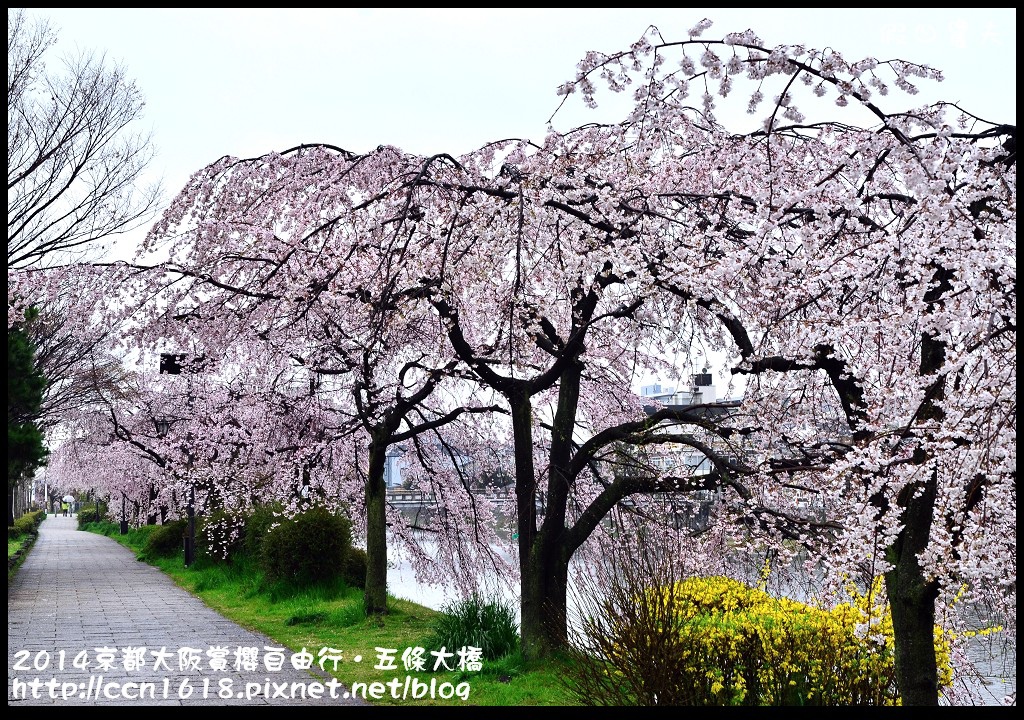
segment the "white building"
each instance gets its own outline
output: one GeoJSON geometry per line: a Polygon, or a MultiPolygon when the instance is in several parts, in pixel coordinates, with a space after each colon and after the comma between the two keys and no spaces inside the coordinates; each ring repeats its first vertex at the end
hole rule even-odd
{"type": "Polygon", "coordinates": [[[400,487],[403,482],[402,472],[403,462],[402,463],[403,449],[399,446],[392,446],[387,450],[386,457],[386,462],[384,472],[384,477],[386,489],[390,490],[400,487]]]}
{"type": "MultiPolygon", "coordinates": [[[[702,372],[693,375],[691,383],[680,387],[668,386],[664,387],[658,382],[641,387],[641,397],[669,407],[700,405],[720,405],[724,408],[738,406],[740,401],[724,399],[719,399],[712,376],[705,367],[702,372]]],[[[713,471],[712,463],[700,452],[674,445],[665,447],[651,453],[649,460],[654,467],[663,470],[669,470],[680,463],[688,467],[693,474],[705,474],[713,471]]],[[[652,406],[648,411],[654,411],[652,406]]]]}
{"type": "Polygon", "coordinates": [[[717,402],[717,395],[711,374],[705,369],[701,373],[693,375],[693,383],[681,388],[669,387],[662,388],[658,383],[641,387],[641,396],[658,402],[665,405],[685,405],[708,404],[717,402]]]}
{"type": "MultiPolygon", "coordinates": [[[[409,465],[409,461],[404,457],[409,450],[406,445],[392,445],[387,449],[384,473],[385,486],[387,490],[393,490],[401,487],[405,481],[405,471],[409,465]]],[[[450,449],[445,452],[445,462],[452,462],[452,455],[460,470],[471,477],[475,477],[476,471],[472,458],[450,449]]]]}

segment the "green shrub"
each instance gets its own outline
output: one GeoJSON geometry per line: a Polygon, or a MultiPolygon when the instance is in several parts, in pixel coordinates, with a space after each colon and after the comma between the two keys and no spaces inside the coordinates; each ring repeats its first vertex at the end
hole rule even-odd
{"type": "Polygon", "coordinates": [[[267,533],[263,540],[259,562],[269,582],[286,582],[298,587],[335,580],[340,577],[345,559],[351,547],[351,525],[348,519],[320,505],[309,509],[293,518],[282,517],[278,519],[279,524],[267,533]]]}
{"type": "Polygon", "coordinates": [[[255,507],[244,519],[244,525],[239,543],[239,550],[246,556],[255,560],[259,560],[262,554],[263,542],[273,527],[284,519],[282,513],[283,507],[278,503],[255,507]]]}
{"type": "Polygon", "coordinates": [[[486,600],[475,594],[470,598],[449,604],[443,608],[442,613],[433,623],[433,633],[426,643],[439,650],[442,646],[450,650],[470,646],[481,649],[483,660],[494,660],[516,651],[519,646],[519,635],[513,607],[502,599],[486,600]]]}
{"type": "Polygon", "coordinates": [[[105,520],[107,512],[107,504],[101,501],[88,504],[83,504],[78,507],[77,512],[78,524],[80,530],[85,523],[97,522],[105,520]]]}
{"type": "Polygon", "coordinates": [[[14,525],[8,527],[8,535],[9,539],[14,539],[19,538],[33,531],[34,527],[30,519],[27,515],[23,515],[15,520],[14,525]]]}
{"type": "Polygon", "coordinates": [[[143,552],[146,557],[167,557],[183,551],[183,539],[188,526],[188,520],[182,519],[159,526],[148,535],[143,552]]]}
{"type": "MultiPolygon", "coordinates": [[[[591,644],[574,673],[569,689],[586,704],[792,706],[899,705],[900,701],[895,681],[893,636],[888,607],[878,600],[882,594],[880,577],[869,594],[861,595],[851,588],[851,601],[829,609],[780,598],[725,577],[693,578],[639,591],[628,597],[618,594],[614,603],[605,601],[601,619],[591,621],[586,633],[591,644]]],[[[941,686],[950,686],[949,646],[940,632],[935,636],[941,686]]]]}
{"type": "Polygon", "coordinates": [[[47,515],[45,510],[41,509],[32,512],[27,514],[33,518],[32,522],[34,523],[34,529],[38,530],[39,527],[45,519],[47,515]]]}
{"type": "Polygon", "coordinates": [[[8,527],[8,535],[9,539],[15,539],[36,532],[41,524],[46,515],[44,510],[37,511],[26,513],[17,518],[14,525],[8,527]]]}
{"type": "Polygon", "coordinates": [[[160,529],[163,526],[155,525],[143,525],[132,529],[132,532],[138,535],[144,545],[152,534],[160,529]]]}
{"type": "Polygon", "coordinates": [[[347,585],[355,588],[364,589],[367,569],[367,556],[365,551],[357,547],[350,547],[345,557],[342,568],[342,578],[347,585]]]}

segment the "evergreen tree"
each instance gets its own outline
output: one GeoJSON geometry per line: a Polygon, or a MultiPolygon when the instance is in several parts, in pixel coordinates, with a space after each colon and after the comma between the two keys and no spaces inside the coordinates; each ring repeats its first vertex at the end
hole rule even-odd
{"type": "MultiPolygon", "coordinates": [[[[15,518],[14,500],[19,483],[30,476],[39,467],[45,463],[48,452],[37,422],[41,403],[46,386],[46,380],[35,364],[35,348],[26,333],[24,323],[11,326],[8,335],[8,428],[7,445],[8,467],[8,525],[13,525],[15,518]]],[[[30,323],[39,313],[34,308],[27,313],[25,323],[30,323]]]]}

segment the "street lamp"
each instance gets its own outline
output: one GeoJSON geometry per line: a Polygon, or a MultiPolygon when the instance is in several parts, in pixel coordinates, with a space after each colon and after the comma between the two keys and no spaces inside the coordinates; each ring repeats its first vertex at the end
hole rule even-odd
{"type": "Polygon", "coordinates": [[[190,493],[187,511],[188,524],[187,533],[184,539],[184,563],[185,567],[190,567],[194,560],[195,534],[195,517],[194,504],[195,500],[194,485],[190,479],[190,493]]]}
{"type": "MultiPolygon", "coordinates": [[[[189,567],[194,561],[195,533],[195,500],[194,483],[191,477],[191,457],[188,446],[185,450],[189,457],[188,469],[190,490],[187,511],[188,522],[187,527],[187,532],[184,538],[184,566],[189,567]]],[[[179,353],[161,353],[159,370],[160,374],[167,374],[178,375],[182,373],[183,364],[187,359],[187,355],[179,353]]],[[[163,437],[169,428],[169,422],[165,419],[156,420],[158,436],[163,437]],[[163,432],[161,435],[161,422],[163,426],[163,432]]],[[[194,363],[188,367],[194,371],[196,364],[194,363]]],[[[191,405],[191,390],[188,398],[191,405]]],[[[196,360],[202,361],[202,357],[196,360]]]]}
{"type": "MultiPolygon", "coordinates": [[[[154,417],[153,420],[157,438],[165,438],[168,432],[171,424],[170,419],[163,417],[154,417]]],[[[157,517],[156,509],[153,504],[158,497],[152,481],[149,482],[149,491],[150,513],[147,517],[147,524],[155,524],[157,517]]],[[[163,517],[162,507],[160,513],[161,521],[163,517]]]]}
{"type": "Polygon", "coordinates": [[[124,492],[122,490],[122,508],[120,526],[120,534],[125,536],[128,532],[128,521],[126,511],[126,497],[124,492]]]}

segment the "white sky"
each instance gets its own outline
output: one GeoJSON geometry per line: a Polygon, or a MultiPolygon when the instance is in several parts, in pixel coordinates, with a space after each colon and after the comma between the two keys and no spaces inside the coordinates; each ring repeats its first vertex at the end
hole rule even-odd
{"type": "Polygon", "coordinates": [[[48,17],[59,30],[59,50],[94,49],[123,64],[147,98],[145,124],[151,127],[159,153],[153,170],[164,179],[169,193],[177,193],[191,173],[223,155],[252,156],[306,142],[328,142],[359,153],[387,143],[420,154],[469,152],[489,140],[510,137],[542,138],[546,121],[557,106],[556,87],[573,76],[577,62],[588,50],[613,51],[627,47],[654,23],[668,39],[680,39],[703,16],[715,21],[705,38],[751,28],[769,45],[799,42],[811,47],[830,46],[854,61],[870,54],[882,60],[894,57],[934,65],[945,72],[945,83],[928,83],[915,99],[898,94],[908,106],[939,98],[959,101],[982,116],[1003,122],[1016,122],[1016,11],[1012,9],[620,9],[127,9],[32,8],[30,14],[48,17]]]}
{"type": "MultiPolygon", "coordinates": [[[[589,50],[612,52],[627,47],[654,23],[668,40],[685,38],[688,29],[706,16],[715,23],[703,36],[712,38],[751,28],[770,46],[785,43],[832,47],[853,61],[870,55],[882,60],[896,58],[932,65],[944,71],[945,82],[924,84],[915,99],[893,91],[889,97],[909,106],[939,100],[957,101],[978,115],[999,122],[1016,122],[1016,10],[1011,8],[725,9],[608,8],[502,9],[155,9],[30,8],[29,15],[49,18],[59,31],[58,51],[96,50],[123,64],[147,99],[145,126],[151,128],[158,154],[152,168],[154,176],[163,178],[169,201],[193,172],[224,155],[253,156],[307,142],[327,142],[359,153],[387,143],[420,154],[468,152],[491,140],[509,137],[542,138],[547,120],[559,103],[555,88],[573,77],[577,61],[589,50]]],[[[128,237],[114,257],[128,259],[144,229],[128,237]]]]}
{"type": "MultiPolygon", "coordinates": [[[[29,15],[49,18],[59,32],[58,53],[91,48],[124,65],[147,99],[144,127],[151,128],[158,152],[152,174],[163,178],[169,201],[192,173],[223,155],[252,156],[306,142],[327,142],[359,153],[387,143],[418,154],[462,154],[492,140],[510,137],[542,138],[547,121],[559,103],[555,88],[573,77],[577,63],[589,49],[610,52],[626,48],[654,23],[668,40],[686,38],[687,30],[706,16],[715,22],[704,38],[752,28],[769,46],[785,43],[832,47],[854,61],[870,55],[882,60],[896,58],[933,65],[945,73],[944,83],[921,83],[921,94],[912,98],[893,89],[888,98],[906,108],[941,99],[955,101],[988,120],[1016,123],[1016,11],[1012,9],[719,9],[589,8],[567,9],[170,9],[32,8],[29,15]]],[[[142,230],[128,237],[115,256],[129,258],[142,230]]],[[[555,125],[563,130],[584,121],[581,114],[555,125]]]]}

